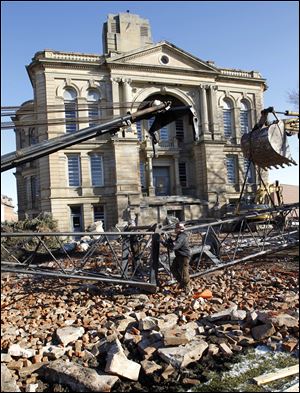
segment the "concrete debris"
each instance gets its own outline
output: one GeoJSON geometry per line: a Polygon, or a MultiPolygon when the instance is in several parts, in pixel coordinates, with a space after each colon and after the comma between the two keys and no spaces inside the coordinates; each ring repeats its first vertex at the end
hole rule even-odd
{"type": "Polygon", "coordinates": [[[26,387],[25,391],[28,392],[32,392],[30,393],[36,392],[38,388],[38,384],[28,384],[26,387]]]}
{"type": "Polygon", "coordinates": [[[46,346],[41,348],[40,352],[44,355],[48,357],[49,360],[54,360],[60,358],[69,350],[73,348],[71,346],[63,347],[49,344],[46,346]]]}
{"type": "Polygon", "coordinates": [[[261,325],[256,326],[251,329],[251,333],[254,339],[257,340],[261,340],[268,337],[272,336],[275,332],[275,329],[272,323],[268,322],[268,323],[261,325]]]}
{"type": "MultiPolygon", "coordinates": [[[[145,378],[156,384],[178,383],[185,385],[198,385],[200,376],[190,372],[199,363],[232,356],[258,344],[265,344],[272,350],[280,349],[292,354],[299,351],[298,271],[293,271],[286,275],[283,269],[279,273],[272,264],[268,268],[264,263],[260,267],[249,264],[195,279],[194,288],[209,288],[215,295],[208,299],[196,298],[179,291],[168,285],[162,286],[159,292],[149,295],[119,289],[96,291],[93,295],[87,290],[67,284],[62,287],[59,281],[57,294],[51,284],[51,291],[29,292],[24,303],[24,289],[36,286],[35,278],[29,277],[16,280],[12,275],[6,280],[2,290],[1,363],[1,391],[42,391],[41,378],[49,384],[60,383],[75,391],[114,391],[122,385],[122,391],[133,390],[135,384],[142,384],[145,378]]],[[[90,244],[87,238],[81,244],[90,244]]]]}
{"type": "Polygon", "coordinates": [[[146,360],[141,361],[141,364],[142,368],[146,375],[152,374],[158,370],[161,370],[162,368],[163,367],[159,365],[153,361],[151,361],[144,359],[146,360]]]}
{"type": "Polygon", "coordinates": [[[195,341],[185,345],[185,346],[181,345],[177,347],[166,348],[162,348],[158,350],[158,354],[162,359],[176,368],[183,368],[189,365],[190,363],[198,361],[201,357],[204,351],[208,348],[208,344],[202,340],[198,340],[200,341],[195,341]]]}
{"type": "Polygon", "coordinates": [[[114,384],[118,381],[119,377],[105,374],[98,374],[94,369],[86,368],[72,362],[68,363],[60,360],[56,360],[48,364],[46,368],[43,371],[43,376],[48,380],[53,382],[58,383],[64,384],[68,386],[74,391],[88,392],[92,391],[99,392],[109,392],[114,384]]]}
{"type": "Polygon", "coordinates": [[[10,346],[8,350],[8,355],[16,357],[20,357],[29,358],[33,357],[36,353],[37,352],[33,349],[27,349],[23,348],[18,344],[14,344],[10,346]]]}
{"type": "Polygon", "coordinates": [[[16,381],[12,375],[10,371],[4,363],[1,363],[1,392],[19,392],[21,391],[16,381]]]}
{"type": "Polygon", "coordinates": [[[221,311],[217,313],[211,314],[208,318],[211,322],[219,320],[230,320],[232,317],[232,313],[236,311],[237,311],[238,306],[236,305],[234,306],[229,308],[221,311]]]}
{"type": "Polygon", "coordinates": [[[57,329],[56,333],[58,338],[63,345],[65,346],[70,343],[75,341],[83,335],[85,331],[83,327],[77,327],[70,326],[58,329],[57,329]]]}
{"type": "Polygon", "coordinates": [[[139,376],[140,368],[141,370],[141,365],[136,362],[129,360],[124,353],[122,346],[118,338],[112,345],[108,353],[107,358],[107,362],[105,368],[105,372],[118,375],[119,376],[124,377],[130,380],[137,381],[139,376]]]}

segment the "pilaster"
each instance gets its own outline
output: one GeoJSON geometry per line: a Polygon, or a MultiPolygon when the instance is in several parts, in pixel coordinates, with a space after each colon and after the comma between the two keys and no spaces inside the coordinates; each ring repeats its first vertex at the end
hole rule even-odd
{"type": "Polygon", "coordinates": [[[147,170],[148,184],[149,196],[155,196],[155,189],[153,183],[153,166],[152,161],[153,159],[151,155],[147,157],[147,170]]]}
{"type": "Polygon", "coordinates": [[[201,117],[202,121],[201,122],[202,128],[202,132],[203,134],[207,134],[209,132],[208,121],[208,109],[207,104],[206,85],[201,84],[200,87],[200,98],[201,112],[202,116],[201,117]]]}

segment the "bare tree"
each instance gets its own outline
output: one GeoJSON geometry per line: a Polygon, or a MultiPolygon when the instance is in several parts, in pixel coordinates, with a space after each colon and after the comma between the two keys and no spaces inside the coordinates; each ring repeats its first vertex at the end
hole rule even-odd
{"type": "Polygon", "coordinates": [[[299,109],[299,89],[297,90],[293,90],[288,93],[288,101],[297,109],[299,109]]]}

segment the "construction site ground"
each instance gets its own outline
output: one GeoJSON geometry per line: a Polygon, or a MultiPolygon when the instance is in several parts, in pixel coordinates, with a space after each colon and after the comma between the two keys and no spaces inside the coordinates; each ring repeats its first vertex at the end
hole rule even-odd
{"type": "Polygon", "coordinates": [[[16,276],[10,273],[3,273],[1,279],[1,391],[71,391],[237,391],[281,391],[295,381],[295,376],[285,379],[278,385],[256,386],[251,378],[279,368],[299,364],[299,249],[293,249],[228,268],[192,280],[193,292],[188,295],[174,285],[162,285],[156,293],[151,294],[136,288],[72,280],[50,279],[39,276],[16,276]],[[237,364],[248,364],[243,373],[225,373],[237,364]],[[269,355],[268,361],[260,361],[256,351],[267,347],[269,355]],[[194,296],[207,288],[213,293],[209,300],[194,296]]]}

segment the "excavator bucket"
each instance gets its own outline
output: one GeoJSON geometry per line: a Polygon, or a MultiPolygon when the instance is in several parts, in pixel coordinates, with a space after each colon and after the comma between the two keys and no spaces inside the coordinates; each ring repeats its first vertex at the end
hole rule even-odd
{"type": "Polygon", "coordinates": [[[279,166],[283,167],[284,163],[289,166],[298,164],[293,159],[291,155],[286,135],[284,121],[280,120],[278,122],[265,127],[252,130],[251,132],[243,135],[241,141],[241,145],[244,156],[258,166],[262,168],[270,168],[279,166]]]}

